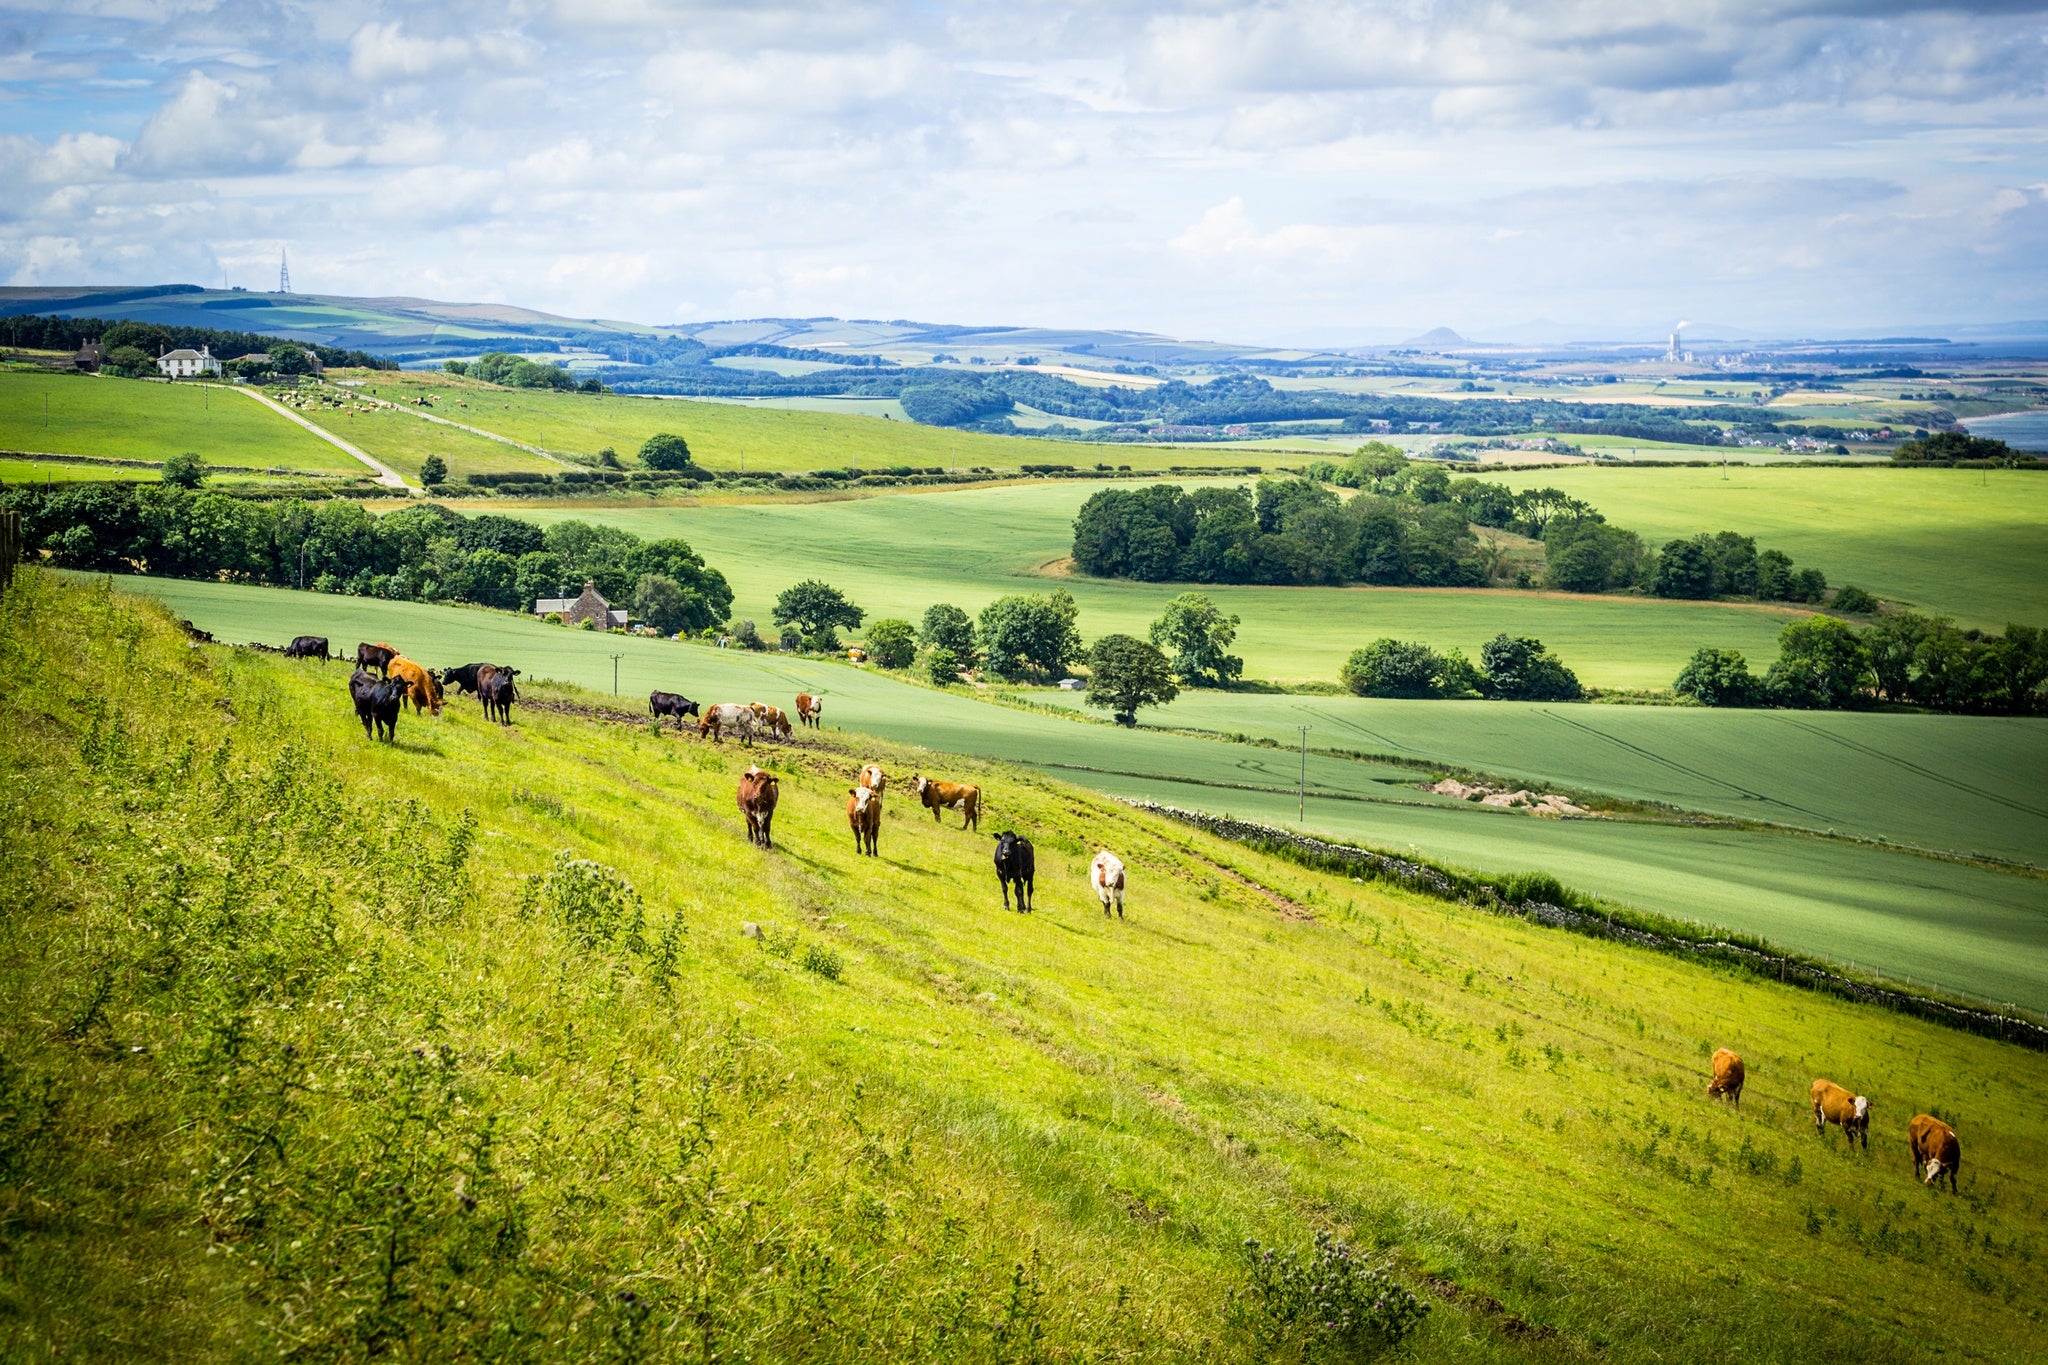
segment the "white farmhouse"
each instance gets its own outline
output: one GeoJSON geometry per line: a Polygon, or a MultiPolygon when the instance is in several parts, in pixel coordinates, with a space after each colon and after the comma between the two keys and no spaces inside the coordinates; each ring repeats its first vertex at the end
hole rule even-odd
{"type": "Polygon", "coordinates": [[[206,346],[197,351],[181,348],[161,354],[157,362],[160,374],[173,379],[188,378],[204,375],[220,375],[222,368],[220,362],[211,356],[206,346]]]}

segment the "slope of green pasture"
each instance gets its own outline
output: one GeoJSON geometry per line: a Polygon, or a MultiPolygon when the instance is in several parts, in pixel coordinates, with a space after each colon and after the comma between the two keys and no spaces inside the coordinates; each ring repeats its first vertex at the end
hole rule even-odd
{"type": "Polygon", "coordinates": [[[1503,474],[1500,480],[1513,486],[1551,485],[1590,502],[1616,524],[1636,531],[1651,543],[1729,528],[1754,537],[1760,546],[1780,548],[1801,564],[1819,567],[1834,585],[1850,583],[1924,613],[1954,616],[1960,623],[2001,630],[2007,623],[2048,624],[2048,478],[2022,471],[1918,470],[1887,467],[1844,469],[1803,467],[1739,468],[1669,470],[1574,468],[1503,474]]]}
{"type": "Polygon", "coordinates": [[[1502,631],[1536,636],[1560,654],[1590,686],[1667,687],[1697,646],[1712,641],[1734,646],[1762,665],[1774,657],[1777,632],[1796,615],[1786,609],[1499,590],[1257,587],[1150,584],[1044,573],[1071,551],[1073,515],[1100,484],[1061,482],[800,504],[770,503],[693,507],[504,509],[540,521],[580,518],[618,525],[647,537],[680,535],[730,578],[736,593],[735,611],[766,625],[776,594],[799,579],[815,576],[837,585],[872,615],[918,619],[933,601],[952,601],[972,613],[1000,594],[1065,588],[1077,598],[1084,639],[1115,631],[1142,636],[1173,594],[1194,586],[1243,619],[1235,646],[1253,677],[1333,681],[1350,651],[1387,635],[1462,649],[1476,660],[1479,645],[1502,631]]]}
{"type": "Polygon", "coordinates": [[[351,406],[345,409],[310,408],[303,413],[310,421],[363,448],[415,481],[428,454],[439,454],[447,466],[450,481],[460,482],[466,474],[516,471],[557,472],[563,467],[529,451],[391,408],[351,406]]]}
{"type": "MultiPolygon", "coordinates": [[[[1411,771],[1311,753],[1308,780],[1326,798],[1312,811],[1311,827],[1495,869],[1570,867],[1580,889],[1677,917],[1723,923],[1798,947],[1966,991],[2048,1009],[2048,882],[1827,840],[1613,822],[1563,822],[1485,811],[1416,791],[1411,771]]],[[[389,642],[439,667],[488,659],[521,667],[529,679],[552,678],[608,691],[617,652],[620,691],[636,699],[657,688],[704,700],[763,700],[787,707],[799,690],[825,696],[825,723],[947,753],[1041,765],[1083,784],[1223,811],[1278,817],[1291,811],[1298,764],[1292,751],[1072,721],[909,686],[869,668],[550,627],[503,613],[160,579],[132,579],[127,585],[156,595],[223,639],[281,642],[301,633],[325,634],[345,653],[363,640],[389,642]]],[[[1999,777],[1961,774],[1986,787],[1999,777]]],[[[1011,818],[999,800],[989,818],[1011,818]]]]}
{"type": "MultiPolygon", "coordinates": [[[[1297,743],[1299,725],[1310,725],[1309,747],[1369,753],[1473,769],[1521,780],[1817,831],[1837,831],[1955,853],[2048,864],[2048,805],[2038,776],[2048,769],[2048,720],[2031,718],[1478,702],[1456,703],[1186,690],[1171,704],[1143,712],[1144,724],[1297,743]]],[[[1032,697],[1045,704],[1085,711],[1075,694],[1038,690],[1032,697]]]]}
{"type": "Polygon", "coordinates": [[[1434,1301],[1404,1359],[1789,1359],[1811,1352],[1815,1300],[1850,1324],[1849,1358],[2020,1361],[2038,1351],[2048,1212],[2034,1175],[2048,1155],[2048,1058],[1909,1020],[1295,868],[1002,764],[956,763],[1039,848],[1037,914],[1001,911],[982,834],[927,822],[899,793],[915,753],[837,734],[754,752],[522,709],[505,730],[459,700],[438,718],[405,716],[395,746],[363,739],[333,667],[188,645],[120,597],[27,574],[0,623],[0,815],[19,843],[0,868],[0,1041],[11,1107],[2,1351],[16,1357],[233,1359],[259,1355],[837,1360],[1297,1360],[1300,1341],[1261,1336],[1241,1241],[1300,1247],[1318,1230],[1349,1240],[1434,1301]],[[1933,1107],[1964,1135],[1961,1198],[1918,1186],[1901,1136],[1908,1116],[1933,1107]],[[853,854],[843,815],[849,773],[872,756],[895,772],[878,859],[853,854]],[[1869,1153],[1812,1132],[1804,1091],[1823,1072],[1872,1097],[1869,1153]],[[774,851],[746,846],[732,799],[738,770],[759,760],[781,775],[774,851]],[[1095,846],[1115,846],[1131,869],[1128,918],[1107,922],[1083,888],[1095,846]],[[1701,1094],[1707,1052],[1724,1043],[1745,1053],[1751,1078],[1740,1112],[1701,1094]],[[555,849],[624,878],[625,900],[595,870],[547,872],[555,849]]]}
{"type": "Polygon", "coordinates": [[[756,470],[799,471],[822,468],[910,466],[1013,469],[1023,464],[1066,464],[1084,468],[1100,463],[1162,469],[1170,465],[1241,465],[1248,459],[1242,452],[1196,447],[1093,446],[943,429],[854,413],[640,396],[572,394],[491,387],[433,372],[365,375],[381,397],[431,393],[441,415],[565,455],[589,456],[609,445],[628,463],[649,435],[665,431],[685,436],[697,461],[711,468],[756,470]]]}
{"type": "MultiPolygon", "coordinates": [[[[93,377],[0,372],[0,449],[152,460],[190,450],[212,464],[353,474],[364,472],[362,464],[248,397],[209,386],[93,377]]],[[[133,472],[105,465],[101,477],[133,477],[133,472]]]]}

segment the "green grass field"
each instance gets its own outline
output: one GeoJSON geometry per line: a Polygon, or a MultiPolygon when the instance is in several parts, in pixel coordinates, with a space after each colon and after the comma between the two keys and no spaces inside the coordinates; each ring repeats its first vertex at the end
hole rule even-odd
{"type": "MultiPolygon", "coordinates": [[[[1504,815],[1416,791],[1411,770],[1311,753],[1309,827],[1490,871],[1546,869],[1582,890],[1672,916],[1727,925],[1802,949],[1970,993],[2048,1010],[2048,884],[2030,876],[1836,841],[1748,831],[1504,815]]],[[[136,579],[126,585],[152,593],[224,639],[282,642],[299,633],[324,634],[349,652],[359,640],[388,641],[438,666],[493,659],[544,677],[608,691],[617,652],[620,692],[631,700],[658,688],[704,700],[761,699],[786,707],[798,690],[826,696],[826,723],[945,753],[1030,764],[1100,790],[1291,823],[1298,764],[1292,751],[1074,721],[910,686],[869,668],[560,629],[502,613],[182,581],[136,579]]],[[[1809,755],[1811,768],[1783,755],[1760,758],[1761,816],[1788,818],[1816,809],[1848,830],[1943,846],[1966,837],[1974,814],[1984,814],[1983,850],[2043,861],[2036,773],[2043,740],[2040,722],[2014,723],[2007,747],[1966,719],[1893,733],[1860,725],[1867,717],[1797,717],[1741,737],[1746,744],[1809,755]],[[1884,807],[1884,790],[1956,805],[1965,814],[1914,816],[1884,807]],[[1938,772],[1915,778],[1912,766],[1946,749],[1938,772]],[[1874,793],[1840,791],[1858,783],[1890,783],[1874,793]]],[[[1508,757],[1524,736],[1588,786],[1647,797],[1657,791],[1716,810],[1731,802],[1716,780],[1733,772],[1742,755],[1709,756],[1714,730],[1645,730],[1617,709],[1417,705],[1409,743],[1461,766],[1508,757]],[[1545,716],[1551,710],[1644,747],[1663,745],[1662,758],[1589,738],[1575,760],[1568,726],[1545,716]],[[1478,737],[1466,747],[1455,730],[1462,718],[1478,737]]],[[[1296,703],[1392,725],[1393,716],[1322,699],[1246,696],[1245,730],[1284,724],[1265,703],[1296,703]]],[[[1315,740],[1332,748],[1401,750],[1333,721],[1315,740]]],[[[1658,713],[1715,726],[1729,718],[1691,711],[1658,713]]]]}
{"type": "MultiPolygon", "coordinates": [[[[649,537],[680,535],[727,575],[736,592],[736,612],[767,623],[775,595],[795,581],[816,575],[840,587],[872,615],[920,619],[926,606],[945,599],[974,612],[998,595],[1065,587],[1077,597],[1085,639],[1117,630],[1141,636],[1181,586],[1044,574],[1043,570],[1069,554],[1074,513],[1099,484],[1060,482],[799,504],[771,503],[692,507],[504,508],[509,513],[543,521],[577,518],[605,521],[649,537]]],[[[1557,651],[1592,686],[1666,688],[1695,649],[1707,641],[1737,647],[1760,666],[1775,657],[1777,633],[1796,614],[1781,608],[1497,590],[1255,587],[1220,586],[1200,588],[1243,620],[1235,647],[1252,677],[1333,681],[1349,652],[1381,636],[1423,640],[1438,648],[1459,647],[1475,659],[1481,643],[1504,631],[1535,636],[1557,651]]]]}
{"type": "MultiPolygon", "coordinates": [[[[0,372],[0,450],[157,460],[188,450],[215,464],[351,475],[365,472],[361,463],[246,397],[207,386],[76,376],[0,372]]],[[[100,470],[96,477],[135,477],[135,471],[110,466],[86,467],[100,470]]]]}
{"type": "Polygon", "coordinates": [[[1653,544],[1702,532],[1735,529],[1824,571],[1832,584],[1850,583],[1919,611],[1953,616],[1961,623],[2001,630],[2009,621],[2048,626],[2048,535],[2048,479],[2018,471],[1788,468],[1714,469],[1553,469],[1500,475],[1500,481],[1516,486],[1555,486],[1590,502],[1616,524],[1636,531],[1653,544]]]}
{"type": "Polygon", "coordinates": [[[527,470],[547,473],[559,471],[563,466],[513,446],[390,408],[352,408],[345,410],[311,408],[303,414],[316,424],[357,445],[416,481],[422,464],[429,454],[439,454],[448,468],[448,478],[459,483],[466,474],[527,470]]]}
{"type": "Polygon", "coordinates": [[[1320,1230],[1347,1240],[1433,1303],[1404,1359],[1792,1359],[1814,1350],[1815,1302],[1829,1305],[1832,1353],[1867,1361],[2032,1359],[2048,1280],[2048,1213],[2034,1175],[2048,1156],[2048,1058],[1902,1018],[1296,868],[1000,763],[955,762],[1039,848],[1039,913],[1000,910],[984,834],[933,825],[899,797],[916,752],[830,733],[803,750],[747,751],[522,709],[508,731],[458,700],[439,719],[404,717],[395,747],[365,742],[341,694],[341,669],[187,645],[164,618],[32,572],[0,614],[0,816],[18,840],[0,873],[0,1055],[7,1057],[3,1351],[18,1358],[221,1359],[258,1355],[962,1361],[1358,1359],[1260,1309],[1242,1240],[1295,1249],[1320,1230]],[[1962,1197],[1927,1192],[1907,1167],[1905,1120],[1935,1108],[1963,1133],[1962,1197]],[[1873,1098],[1869,1154],[1814,1136],[1804,1099],[1812,1075],[1827,1073],[1873,1098]],[[878,860],[852,853],[843,815],[848,774],[871,756],[895,773],[878,860]],[[782,777],[774,852],[747,847],[731,799],[738,770],[754,760],[782,777]],[[1081,882],[1095,846],[1114,845],[1132,869],[1128,919],[1105,922],[1081,882]],[[1742,1050],[1751,1079],[1739,1113],[1700,1094],[1712,1046],[1742,1050]]]}

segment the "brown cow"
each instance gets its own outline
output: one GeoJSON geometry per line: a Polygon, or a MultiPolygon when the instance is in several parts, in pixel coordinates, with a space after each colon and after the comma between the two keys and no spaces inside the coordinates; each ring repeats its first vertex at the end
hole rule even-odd
{"type": "Polygon", "coordinates": [[[749,841],[763,848],[772,848],[771,828],[773,815],[779,796],[779,778],[751,765],[742,776],[738,786],[738,804],[746,822],[749,841]]]}
{"type": "Polygon", "coordinates": [[[847,814],[857,852],[878,857],[877,843],[883,804],[879,790],[863,785],[848,789],[847,814]]]}
{"type": "Polygon", "coordinates": [[[956,784],[936,781],[913,774],[912,785],[922,804],[933,812],[935,823],[942,823],[941,814],[944,809],[957,809],[963,813],[963,830],[971,826],[978,830],[981,801],[980,787],[970,784],[956,784]]]}
{"type": "Polygon", "coordinates": [[[1746,1075],[1743,1059],[1731,1050],[1724,1048],[1715,1051],[1711,1061],[1713,1073],[1706,1092],[1709,1097],[1726,1096],[1732,1100],[1736,1108],[1740,1108],[1740,1096],[1745,1083],[1746,1075]]]}
{"type": "Polygon", "coordinates": [[[820,717],[822,709],[822,697],[806,693],[798,693],[795,700],[798,722],[802,725],[816,728],[820,726],[820,717]]]}
{"type": "Polygon", "coordinates": [[[1960,1164],[1960,1142],[1954,1130],[1946,1123],[1930,1115],[1920,1114],[1909,1123],[1908,1138],[1915,1170],[1929,1186],[1936,1185],[1944,1174],[1948,1177],[1952,1194],[1957,1193],[1957,1174],[1960,1164]]]}
{"type": "Polygon", "coordinates": [[[422,709],[430,709],[433,715],[438,716],[442,709],[442,692],[439,680],[431,670],[402,656],[394,655],[387,663],[387,676],[396,677],[407,683],[408,695],[417,712],[422,709]]]}
{"type": "Polygon", "coordinates": [[[1810,1092],[1817,1133],[1824,1135],[1826,1123],[1840,1124],[1849,1143],[1854,1146],[1860,1136],[1865,1151],[1868,1144],[1867,1136],[1870,1102],[1866,1097],[1856,1095],[1826,1079],[1816,1079],[1812,1084],[1810,1092]]]}
{"type": "Polygon", "coordinates": [[[359,642],[356,658],[357,668],[365,670],[373,668],[377,669],[381,676],[388,677],[390,661],[399,656],[399,651],[387,644],[359,642]]]}
{"type": "Polygon", "coordinates": [[[511,705],[518,699],[514,680],[519,670],[484,664],[477,673],[478,691],[486,717],[495,720],[502,725],[510,725],[511,705]]]}
{"type": "Polygon", "coordinates": [[[886,788],[886,776],[880,764],[870,762],[860,769],[856,781],[859,786],[870,788],[878,796],[882,795],[886,788]]]}

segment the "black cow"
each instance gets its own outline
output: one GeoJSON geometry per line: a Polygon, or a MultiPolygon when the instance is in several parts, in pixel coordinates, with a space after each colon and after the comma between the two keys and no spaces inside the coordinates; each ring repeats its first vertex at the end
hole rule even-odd
{"type": "Polygon", "coordinates": [[[381,738],[389,742],[395,741],[396,724],[407,694],[408,684],[403,680],[379,679],[359,667],[350,677],[349,688],[357,716],[363,725],[367,738],[381,738]],[[375,734],[371,729],[374,720],[375,734]]]}
{"type": "Polygon", "coordinates": [[[514,680],[517,670],[500,669],[485,673],[479,681],[479,690],[486,718],[497,720],[502,726],[510,724],[511,705],[517,698],[514,680]]]}
{"type": "Polygon", "coordinates": [[[1002,889],[1006,911],[1010,909],[1010,889],[1013,882],[1017,889],[1017,910],[1022,913],[1029,913],[1035,870],[1035,858],[1033,846],[1028,839],[1009,831],[996,835],[994,863],[1002,889]]]}
{"type": "Polygon", "coordinates": [[[700,712],[699,704],[681,695],[656,690],[650,693],[650,711],[657,726],[661,717],[674,716],[678,730],[682,730],[685,717],[697,717],[700,712]]]}
{"type": "Polygon", "coordinates": [[[327,638],[303,635],[294,638],[284,651],[286,657],[299,658],[318,658],[325,662],[329,655],[329,642],[327,638]]]}
{"type": "Polygon", "coordinates": [[[377,669],[380,675],[388,678],[390,661],[399,656],[399,651],[389,645],[380,643],[359,643],[355,658],[356,667],[360,670],[377,669]]]}
{"type": "Polygon", "coordinates": [[[475,694],[478,689],[478,670],[486,666],[482,663],[473,663],[468,665],[443,670],[440,680],[444,689],[455,688],[466,694],[475,694]]]}

